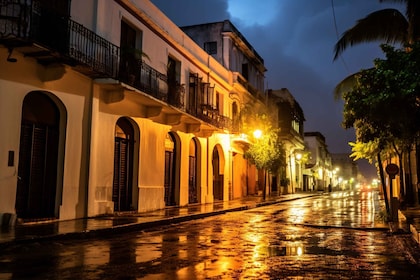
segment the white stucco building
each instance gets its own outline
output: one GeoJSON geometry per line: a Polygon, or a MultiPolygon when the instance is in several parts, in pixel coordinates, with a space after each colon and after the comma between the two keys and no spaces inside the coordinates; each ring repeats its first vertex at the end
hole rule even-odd
{"type": "MultiPolygon", "coordinates": [[[[61,1],[49,0],[16,2],[7,0],[2,2],[0,22],[0,130],[3,135],[0,148],[0,215],[7,213],[17,217],[19,221],[53,219],[63,220],[107,214],[123,211],[143,212],[173,205],[183,205],[233,199],[255,193],[256,170],[242,158],[243,146],[234,141],[240,131],[235,130],[234,119],[247,99],[258,99],[259,91],[263,92],[264,65],[262,59],[250,66],[246,76],[211,55],[189,37],[148,0],[125,0],[103,1],[83,0],[61,1]]],[[[230,45],[240,61],[230,58],[230,62],[241,66],[258,56],[236,29],[232,26],[229,35],[235,43],[230,45]]]]}

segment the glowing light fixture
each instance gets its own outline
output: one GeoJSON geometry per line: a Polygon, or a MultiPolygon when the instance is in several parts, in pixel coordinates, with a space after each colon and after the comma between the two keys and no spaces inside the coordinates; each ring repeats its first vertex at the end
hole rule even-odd
{"type": "Polygon", "coordinates": [[[253,132],[253,136],[257,139],[261,138],[262,136],[262,131],[258,129],[253,132]]]}

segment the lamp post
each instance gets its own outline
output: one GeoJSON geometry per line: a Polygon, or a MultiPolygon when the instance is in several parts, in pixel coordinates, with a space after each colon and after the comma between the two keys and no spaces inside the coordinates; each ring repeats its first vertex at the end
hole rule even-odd
{"type": "Polygon", "coordinates": [[[296,185],[299,186],[300,178],[297,176],[300,176],[301,172],[297,170],[296,165],[296,161],[299,165],[300,168],[300,166],[299,162],[302,158],[302,154],[299,152],[290,152],[289,155],[289,164],[290,180],[290,184],[292,193],[296,192],[295,191],[295,187],[296,185]],[[294,167],[292,166],[294,163],[294,167]]]}
{"type": "Polygon", "coordinates": [[[292,166],[291,153],[289,153],[289,164],[290,180],[290,184],[292,193],[294,192],[293,189],[293,181],[294,181],[293,179],[292,166]]]}
{"type": "MultiPolygon", "coordinates": [[[[253,131],[253,135],[256,140],[258,141],[263,135],[262,131],[259,129],[257,129],[253,131]]],[[[267,199],[266,198],[266,171],[264,167],[264,171],[263,188],[263,200],[267,199]]]]}
{"type": "Polygon", "coordinates": [[[333,171],[333,187],[338,187],[338,175],[339,167],[336,167],[333,171]]]}
{"type": "Polygon", "coordinates": [[[302,158],[302,153],[298,152],[296,152],[295,155],[295,159],[297,163],[298,164],[295,164],[295,176],[298,189],[299,188],[301,188],[301,175],[302,173],[301,164],[300,162],[302,158]],[[296,167],[297,165],[298,167],[297,169],[296,167]]]}

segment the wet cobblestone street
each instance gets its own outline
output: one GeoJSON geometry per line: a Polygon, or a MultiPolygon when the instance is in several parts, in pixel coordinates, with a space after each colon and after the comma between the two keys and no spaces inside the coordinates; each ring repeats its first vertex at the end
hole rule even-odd
{"type": "Polygon", "coordinates": [[[12,246],[0,252],[0,279],[420,279],[420,269],[417,256],[408,253],[402,245],[412,244],[407,236],[391,234],[385,224],[381,220],[381,205],[375,192],[353,193],[342,192],[267,206],[245,211],[236,212],[159,228],[150,231],[123,233],[106,238],[42,242],[12,246]]]}

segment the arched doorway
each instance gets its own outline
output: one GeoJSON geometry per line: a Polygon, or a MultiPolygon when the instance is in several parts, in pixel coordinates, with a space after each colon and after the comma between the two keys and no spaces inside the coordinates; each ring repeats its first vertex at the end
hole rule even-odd
{"type": "Polygon", "coordinates": [[[165,144],[165,169],[164,188],[165,192],[164,194],[165,206],[172,206],[177,204],[179,194],[177,191],[177,179],[178,181],[177,172],[178,168],[177,163],[178,162],[177,158],[178,156],[177,139],[174,133],[170,132],[166,135],[165,144]]]}
{"type": "Polygon", "coordinates": [[[59,205],[61,204],[62,184],[62,178],[64,155],[59,156],[59,151],[64,151],[64,131],[66,116],[64,106],[58,100],[54,100],[44,92],[36,91],[28,94],[23,100],[19,157],[17,189],[15,206],[17,217],[25,219],[59,218],[59,205]]]}
{"type": "Polygon", "coordinates": [[[212,158],[213,174],[213,194],[214,200],[223,200],[223,186],[224,180],[223,169],[224,163],[223,158],[219,153],[218,146],[216,146],[213,150],[212,158]]]}
{"type": "Polygon", "coordinates": [[[115,128],[114,157],[114,172],[113,183],[112,200],[114,203],[114,211],[131,211],[137,209],[138,193],[138,189],[133,187],[137,181],[134,171],[138,157],[138,141],[135,139],[139,139],[137,126],[135,127],[131,121],[127,117],[123,117],[117,120],[115,128]]]}
{"type": "Polygon", "coordinates": [[[199,201],[199,192],[197,183],[198,171],[198,164],[197,159],[198,153],[197,148],[197,143],[195,139],[191,139],[189,149],[189,179],[188,183],[189,187],[189,203],[198,203],[199,201]]]}

